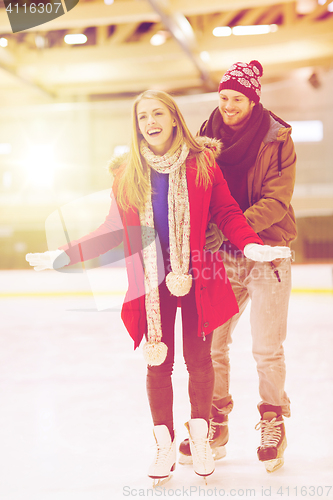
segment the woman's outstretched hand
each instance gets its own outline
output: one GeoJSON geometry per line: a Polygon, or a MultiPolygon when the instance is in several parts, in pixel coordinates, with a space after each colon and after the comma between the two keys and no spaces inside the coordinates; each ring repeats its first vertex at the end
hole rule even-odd
{"type": "Polygon", "coordinates": [[[289,247],[281,246],[274,246],[274,247],[267,245],[261,245],[253,243],[245,246],[243,251],[245,256],[250,259],[254,261],[264,262],[268,262],[272,261],[276,259],[291,258],[291,251],[289,247]]]}
{"type": "Polygon", "coordinates": [[[47,269],[58,269],[63,267],[69,264],[70,260],[69,256],[62,250],[57,250],[53,251],[47,251],[43,253],[30,253],[26,255],[26,259],[30,265],[30,266],[34,267],[35,271],[41,271],[47,269]]]}

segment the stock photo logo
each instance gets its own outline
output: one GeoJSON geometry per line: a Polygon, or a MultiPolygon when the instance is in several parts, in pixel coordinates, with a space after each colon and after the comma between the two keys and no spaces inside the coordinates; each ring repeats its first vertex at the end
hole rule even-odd
{"type": "Polygon", "coordinates": [[[13,33],[20,32],[46,23],[65,14],[76,6],[79,2],[79,0],[40,0],[33,1],[29,0],[4,0],[6,10],[13,33]]]}

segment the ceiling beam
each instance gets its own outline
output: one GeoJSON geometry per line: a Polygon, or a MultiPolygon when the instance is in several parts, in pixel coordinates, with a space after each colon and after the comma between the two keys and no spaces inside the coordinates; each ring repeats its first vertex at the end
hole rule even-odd
{"type": "Polygon", "coordinates": [[[283,21],[284,25],[291,25],[295,23],[297,19],[296,4],[297,3],[288,3],[290,4],[285,4],[283,7],[283,21]]]}
{"type": "Polygon", "coordinates": [[[115,31],[109,39],[110,44],[118,44],[125,43],[128,38],[134,33],[139,25],[139,23],[129,23],[127,24],[120,24],[116,26],[116,30],[115,31]]]}
{"type": "Polygon", "coordinates": [[[255,25],[258,23],[258,19],[260,19],[267,11],[267,6],[263,7],[252,8],[247,12],[244,14],[239,23],[237,23],[237,24],[245,26],[251,25],[255,25]]]}
{"type": "MultiPolygon", "coordinates": [[[[174,60],[182,59],[182,51],[176,41],[171,38],[164,44],[157,47],[153,46],[148,42],[129,42],[125,44],[81,47],[58,47],[47,49],[42,51],[30,50],[22,46],[16,55],[16,64],[23,66],[41,66],[50,67],[59,65],[63,67],[72,65],[90,63],[104,63],[108,65],[117,62],[134,64],[149,63],[157,61],[164,61],[166,65],[174,60]]],[[[220,54],[249,49],[255,51],[263,47],[272,47],[276,45],[292,43],[296,41],[300,44],[307,42],[319,42],[329,45],[333,45],[333,16],[327,20],[319,23],[313,23],[305,28],[302,24],[288,25],[282,26],[276,32],[265,35],[235,36],[216,38],[209,32],[202,36],[197,43],[197,50],[220,54]]],[[[288,56],[288,54],[281,53],[280,59],[288,56]]]]}
{"type": "MultiPolygon", "coordinates": [[[[272,24],[275,19],[281,14],[283,14],[283,10],[282,10],[284,6],[278,5],[274,6],[272,6],[266,13],[261,20],[262,24],[272,24]]],[[[288,7],[291,4],[287,4],[288,7]]]]}
{"type": "MultiPolygon", "coordinates": [[[[193,67],[181,72],[185,64],[180,64],[176,66],[176,71],[171,73],[166,66],[162,67],[154,74],[145,72],[141,79],[129,79],[127,74],[117,79],[113,79],[110,73],[110,80],[96,81],[84,81],[70,83],[66,82],[60,83],[53,85],[52,89],[57,95],[59,99],[69,99],[75,96],[84,96],[93,94],[98,95],[102,94],[139,93],[149,88],[164,90],[168,92],[183,90],[187,90],[191,88],[203,89],[201,80],[193,67]]],[[[316,54],[306,55],[300,60],[296,59],[287,61],[277,61],[273,63],[269,55],[269,51],[260,58],[264,68],[263,82],[283,79],[296,69],[307,67],[314,67],[319,66],[329,68],[333,57],[333,48],[329,53],[320,55],[316,54]]],[[[216,83],[217,87],[222,75],[228,67],[228,64],[222,69],[211,71],[211,77],[216,83]]],[[[136,71],[136,66],[132,71],[136,71]]]]}
{"type": "MultiPolygon", "coordinates": [[[[93,94],[110,94],[126,92],[140,92],[148,88],[157,88],[168,91],[196,88],[206,91],[215,90],[222,73],[237,60],[258,59],[264,66],[264,78],[274,81],[296,68],[322,66],[328,67],[333,61],[333,15],[318,21],[319,15],[326,11],[323,6],[318,7],[315,13],[300,18],[296,16],[295,0],[179,0],[120,0],[109,7],[99,0],[80,4],[65,15],[57,19],[54,23],[65,23],[67,30],[78,31],[87,26],[97,26],[97,45],[74,47],[65,45],[36,50],[34,36],[54,28],[53,21],[21,35],[14,35],[10,38],[8,47],[0,50],[0,67],[9,73],[7,81],[0,84],[3,92],[10,91],[9,74],[18,82],[17,89],[29,86],[49,97],[68,98],[93,94]],[[220,24],[228,25],[239,12],[239,8],[246,10],[239,24],[274,21],[275,16],[281,13],[284,24],[275,32],[267,35],[214,37],[210,29],[220,24]],[[149,44],[150,36],[163,26],[173,35],[164,44],[156,47],[149,44]],[[154,23],[148,32],[135,31],[143,21],[154,23]],[[210,58],[205,64],[200,57],[200,53],[206,51],[210,58]],[[185,16],[196,22],[191,26],[185,16]]],[[[3,21],[3,9],[0,9],[0,28],[3,21]]],[[[13,92],[17,91],[13,84],[13,92]]]]}
{"type": "Polygon", "coordinates": [[[185,15],[200,15],[234,10],[250,9],[260,7],[269,7],[278,3],[281,4],[294,2],[296,0],[204,0],[171,0],[171,9],[177,9],[185,15]]]}
{"type": "Polygon", "coordinates": [[[277,31],[264,35],[234,36],[234,35],[227,37],[217,38],[208,32],[200,41],[200,45],[199,49],[209,51],[240,50],[249,48],[255,50],[259,47],[269,47],[278,44],[299,41],[310,41],[321,40],[329,43],[333,43],[333,16],[326,20],[319,22],[308,23],[306,26],[302,23],[297,23],[293,25],[283,25],[279,27],[277,31]]]}
{"type": "Polygon", "coordinates": [[[213,83],[210,78],[209,73],[204,63],[196,53],[197,45],[195,35],[191,26],[185,16],[180,12],[171,12],[169,2],[165,2],[164,0],[146,0],[160,17],[162,23],[176,41],[197,70],[204,85],[207,85],[207,89],[213,88],[213,83]]]}
{"type": "MultiPolygon", "coordinates": [[[[107,5],[101,1],[88,2],[78,3],[77,6],[65,14],[42,25],[31,29],[28,31],[47,31],[78,28],[84,28],[94,26],[110,25],[145,22],[158,22],[159,17],[150,4],[143,0],[124,0],[120,2],[115,2],[111,5],[107,5]]],[[[184,16],[201,15],[230,11],[231,5],[231,0],[170,0],[169,13],[181,12],[184,16]]],[[[232,10],[253,8],[276,5],[277,0],[236,0],[232,0],[232,10]]],[[[13,33],[5,9],[0,9],[0,33],[4,34],[9,33],[13,33]]],[[[278,4],[284,4],[293,3],[295,0],[278,0],[278,4]]]]}
{"type": "MultiPolygon", "coordinates": [[[[148,88],[158,88],[164,90],[199,87],[203,88],[202,80],[195,67],[186,55],[171,38],[163,47],[163,53],[153,59],[155,64],[151,65],[151,54],[142,58],[135,56],[134,52],[143,54],[152,49],[151,43],[139,44],[133,43],[126,47],[119,46],[115,52],[115,58],[111,57],[107,47],[101,47],[99,51],[93,47],[85,49],[80,58],[67,58],[62,49],[52,49],[52,53],[42,59],[25,57],[20,68],[21,74],[27,74],[46,88],[50,89],[60,97],[80,95],[88,93],[140,92],[148,88]],[[131,60],[126,59],[126,51],[131,60]],[[105,58],[100,58],[102,52],[105,58]]],[[[264,78],[278,79],[288,72],[297,68],[322,65],[328,68],[333,59],[333,28],[330,37],[319,36],[309,39],[295,36],[294,41],[281,39],[279,43],[262,43],[256,46],[247,44],[238,48],[227,45],[217,45],[216,41],[210,53],[210,78],[216,85],[224,71],[237,60],[249,61],[254,58],[260,61],[264,68],[264,78]]]]}

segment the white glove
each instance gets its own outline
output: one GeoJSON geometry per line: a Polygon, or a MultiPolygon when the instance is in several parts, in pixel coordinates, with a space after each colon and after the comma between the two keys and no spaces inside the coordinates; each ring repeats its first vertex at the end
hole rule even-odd
{"type": "Polygon", "coordinates": [[[267,245],[261,245],[253,243],[245,246],[243,251],[245,256],[249,259],[255,261],[264,262],[268,262],[272,261],[276,259],[291,258],[291,251],[289,247],[281,246],[274,246],[274,247],[267,245]]]}
{"type": "Polygon", "coordinates": [[[35,271],[41,271],[47,269],[58,269],[63,267],[69,264],[70,260],[69,256],[62,250],[57,250],[53,251],[47,251],[43,253],[30,253],[26,255],[26,260],[29,262],[30,266],[34,267],[35,271]]]}

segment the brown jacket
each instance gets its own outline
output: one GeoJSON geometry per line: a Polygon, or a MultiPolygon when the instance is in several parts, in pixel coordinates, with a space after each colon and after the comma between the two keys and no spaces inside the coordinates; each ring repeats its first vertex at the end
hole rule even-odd
{"type": "MultiPolygon", "coordinates": [[[[271,119],[270,128],[260,146],[255,163],[248,171],[248,193],[250,206],[244,213],[248,223],[266,244],[274,246],[280,245],[288,246],[297,236],[295,217],[291,202],[295,181],[296,152],[291,137],[291,127],[271,112],[271,119]]],[[[201,130],[202,136],[205,131],[205,125],[201,130]]]]}

